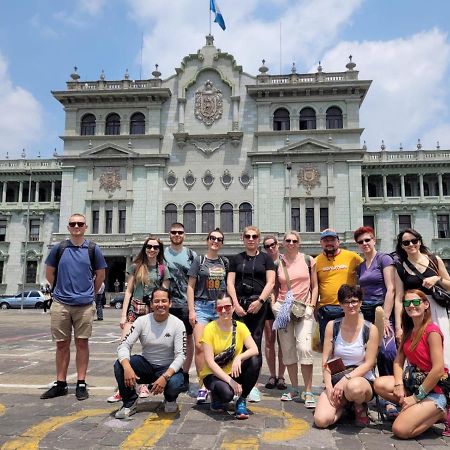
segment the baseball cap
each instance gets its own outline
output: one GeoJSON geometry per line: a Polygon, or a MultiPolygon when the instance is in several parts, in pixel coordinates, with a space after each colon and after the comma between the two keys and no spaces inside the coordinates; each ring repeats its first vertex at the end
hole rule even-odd
{"type": "Polygon", "coordinates": [[[339,237],[336,231],[332,229],[326,229],[322,231],[321,234],[320,238],[321,240],[328,237],[333,237],[339,239],[339,237]]]}

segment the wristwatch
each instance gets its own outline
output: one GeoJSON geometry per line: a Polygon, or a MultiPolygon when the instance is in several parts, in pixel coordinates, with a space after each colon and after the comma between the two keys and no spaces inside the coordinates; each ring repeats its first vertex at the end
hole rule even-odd
{"type": "Polygon", "coordinates": [[[167,383],[169,380],[170,380],[171,376],[165,373],[162,375],[165,379],[167,383]]]}
{"type": "Polygon", "coordinates": [[[261,298],[258,298],[258,301],[262,304],[266,303],[265,302],[265,300],[261,298]]]}

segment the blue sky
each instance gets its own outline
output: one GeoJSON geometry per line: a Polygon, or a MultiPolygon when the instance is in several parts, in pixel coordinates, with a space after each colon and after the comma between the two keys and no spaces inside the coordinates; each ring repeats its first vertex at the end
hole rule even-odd
{"type": "MultiPolygon", "coordinates": [[[[320,59],[324,71],[344,71],[348,55],[352,54],[361,78],[374,80],[361,111],[361,125],[366,129],[363,136],[370,150],[377,150],[383,138],[389,149],[397,149],[401,141],[405,149],[414,148],[419,137],[425,148],[434,148],[438,139],[442,148],[450,148],[450,38],[448,34],[450,3],[446,0],[318,0],[217,0],[228,28],[224,33],[215,23],[212,29],[217,47],[232,54],[247,73],[256,74],[262,58],[266,59],[272,75],[280,72],[279,36],[281,23],[282,46],[281,59],[283,73],[288,73],[294,60],[298,72],[314,71],[320,59]]],[[[148,79],[157,62],[164,78],[173,75],[183,56],[202,47],[208,30],[209,0],[20,0],[3,5],[0,23],[0,158],[18,156],[24,147],[29,157],[52,155],[54,148],[61,154],[63,146],[59,138],[64,128],[64,112],[49,91],[64,89],[74,65],[78,66],[82,80],[97,80],[103,68],[107,79],[121,79],[127,67],[132,79],[139,78],[142,42],[142,77],[148,79]]]]}

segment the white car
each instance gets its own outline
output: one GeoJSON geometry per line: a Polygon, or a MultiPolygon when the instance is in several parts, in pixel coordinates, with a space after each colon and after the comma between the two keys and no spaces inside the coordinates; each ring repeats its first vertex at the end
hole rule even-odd
{"type": "MultiPolygon", "coordinates": [[[[23,308],[32,308],[37,309],[42,308],[45,300],[44,296],[41,291],[34,290],[36,291],[25,291],[23,294],[23,308]]],[[[9,308],[19,309],[21,308],[22,300],[22,294],[21,292],[12,297],[0,298],[0,308],[3,309],[11,309],[9,308]]]]}

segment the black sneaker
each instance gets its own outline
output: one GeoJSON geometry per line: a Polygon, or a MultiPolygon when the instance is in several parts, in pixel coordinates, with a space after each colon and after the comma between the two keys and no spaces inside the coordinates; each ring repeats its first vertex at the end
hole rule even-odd
{"type": "Polygon", "coordinates": [[[89,394],[87,390],[87,385],[84,383],[79,383],[81,384],[77,384],[75,393],[76,397],[79,401],[89,398],[89,394]]]}
{"type": "Polygon", "coordinates": [[[54,398],[59,396],[63,396],[68,394],[68,387],[67,385],[63,386],[59,385],[55,382],[52,387],[40,396],[41,399],[47,399],[54,398]]]}
{"type": "Polygon", "coordinates": [[[183,383],[180,388],[180,392],[188,392],[189,390],[189,374],[185,373],[183,373],[184,379],[183,383]]]}

